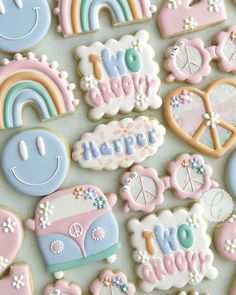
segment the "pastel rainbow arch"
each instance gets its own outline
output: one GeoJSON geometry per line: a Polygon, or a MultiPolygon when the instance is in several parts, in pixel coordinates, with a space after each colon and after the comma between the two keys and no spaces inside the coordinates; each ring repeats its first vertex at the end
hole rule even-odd
{"type": "Polygon", "coordinates": [[[61,32],[64,36],[68,36],[85,33],[91,32],[100,29],[99,18],[99,14],[100,10],[108,8],[112,17],[112,21],[114,26],[124,25],[126,24],[138,22],[145,21],[151,18],[153,13],[157,10],[156,6],[150,4],[150,0],[58,0],[58,7],[54,11],[57,16],[58,16],[59,20],[58,32],[61,32]]]}
{"type": "Polygon", "coordinates": [[[12,62],[6,59],[2,60],[2,65],[0,68],[0,106],[1,110],[0,117],[0,129],[3,129],[19,127],[23,125],[22,119],[23,109],[25,105],[32,105],[38,113],[40,118],[42,121],[56,118],[74,112],[79,102],[78,100],[74,98],[73,91],[76,85],[72,84],[69,84],[67,80],[67,73],[63,71],[59,72],[57,69],[57,62],[47,63],[47,57],[44,55],[38,58],[35,57],[33,53],[28,53],[26,57],[24,57],[20,54],[16,54],[12,62]]]}

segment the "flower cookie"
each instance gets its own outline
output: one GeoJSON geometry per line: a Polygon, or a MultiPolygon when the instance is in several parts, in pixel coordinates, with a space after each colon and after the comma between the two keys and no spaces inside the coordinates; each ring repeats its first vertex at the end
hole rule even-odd
{"type": "Polygon", "coordinates": [[[118,41],[113,39],[109,40],[104,44],[97,42],[88,47],[84,46],[80,46],[76,51],[76,56],[79,60],[78,73],[82,76],[81,81],[81,89],[86,92],[86,102],[92,108],[89,113],[89,117],[93,120],[98,120],[105,116],[111,117],[115,115],[119,112],[124,113],[129,113],[133,110],[140,112],[147,110],[148,108],[157,109],[161,106],[162,102],[161,98],[157,95],[160,85],[160,80],[158,76],[159,70],[158,64],[154,61],[155,53],[152,47],[148,44],[149,36],[148,32],[142,30],[133,35],[126,35],[118,41]]]}
{"type": "Polygon", "coordinates": [[[165,100],[164,107],[165,116],[171,129],[181,138],[198,150],[205,153],[210,156],[216,157],[220,157],[228,151],[236,140],[236,81],[231,79],[220,79],[211,84],[205,92],[193,87],[181,87],[168,94],[165,100]]]}
{"type": "Polygon", "coordinates": [[[221,224],[216,228],[215,233],[215,245],[217,250],[221,256],[230,261],[236,261],[236,214],[234,213],[227,221],[221,224]]]}
{"type": "Polygon", "coordinates": [[[0,0],[0,51],[9,52],[11,53],[16,52],[24,51],[32,47],[42,40],[47,33],[49,29],[51,22],[51,12],[47,0],[36,0],[32,1],[24,0],[0,0]]]}
{"type": "Polygon", "coordinates": [[[64,295],[62,294],[71,295],[82,295],[80,287],[73,283],[70,283],[64,280],[57,280],[54,284],[49,284],[45,289],[44,288],[43,295],[64,295]]]}
{"type": "Polygon", "coordinates": [[[101,10],[109,9],[108,10],[112,18],[113,26],[117,27],[118,26],[128,25],[134,23],[147,21],[147,20],[151,19],[153,13],[155,13],[157,9],[155,5],[151,5],[150,0],[84,0],[76,1],[58,0],[58,7],[54,11],[55,15],[57,15],[59,20],[59,26],[57,27],[57,31],[63,34],[65,37],[80,34],[94,32],[100,28],[99,17],[101,10]]]}
{"type": "Polygon", "coordinates": [[[92,295],[104,295],[108,294],[125,295],[134,295],[136,291],[136,289],[133,283],[129,282],[126,275],[122,272],[121,271],[117,272],[113,272],[109,270],[104,270],[106,271],[101,272],[98,279],[94,281],[90,287],[90,291],[92,295]]]}
{"type": "Polygon", "coordinates": [[[228,189],[232,194],[233,197],[236,197],[236,178],[235,174],[236,168],[236,150],[234,150],[234,151],[230,157],[230,158],[227,164],[226,169],[226,184],[228,189]]]}
{"type": "Polygon", "coordinates": [[[73,160],[78,162],[83,168],[89,168],[95,170],[113,170],[119,167],[128,168],[134,163],[140,163],[157,152],[159,146],[163,144],[166,131],[163,125],[160,124],[157,119],[149,117],[142,116],[135,119],[127,118],[120,121],[113,121],[104,126],[104,124],[97,126],[93,133],[86,133],[82,135],[81,139],[74,144],[74,148],[72,156],[73,160]]]}
{"type": "Polygon", "coordinates": [[[43,196],[53,192],[59,188],[65,180],[69,167],[70,162],[69,147],[62,137],[50,129],[42,129],[36,128],[21,132],[13,136],[6,144],[2,153],[1,165],[2,171],[6,179],[17,191],[30,196],[43,196]]]}
{"type": "Polygon", "coordinates": [[[200,293],[197,291],[192,291],[188,292],[182,291],[180,291],[175,294],[176,295],[211,295],[208,293],[200,293]]]}
{"type": "Polygon", "coordinates": [[[193,3],[189,0],[164,0],[164,3],[158,15],[158,22],[161,33],[164,38],[168,38],[173,37],[177,35],[184,34],[205,28],[219,23],[225,21],[227,17],[226,14],[225,4],[223,0],[203,0],[193,3]]]}
{"type": "Polygon", "coordinates": [[[173,211],[167,210],[162,211],[157,215],[153,214],[147,216],[140,221],[134,218],[129,221],[128,228],[131,233],[131,243],[134,248],[133,258],[137,264],[136,272],[140,280],[140,289],[145,292],[150,292],[155,289],[164,290],[168,290],[173,287],[182,288],[187,284],[196,285],[201,283],[204,278],[214,280],[217,276],[218,272],[216,268],[212,266],[214,257],[213,253],[210,249],[211,239],[207,232],[207,225],[202,216],[203,212],[203,208],[198,204],[193,204],[189,210],[184,208],[178,208],[173,211]]]}
{"type": "MultiPolygon", "coordinates": [[[[79,100],[75,99],[73,93],[75,86],[74,84],[69,84],[67,80],[68,73],[64,71],[60,72],[57,70],[58,64],[57,62],[47,63],[47,56],[43,55],[38,58],[32,53],[28,53],[26,57],[24,57],[19,53],[15,55],[13,60],[3,59],[0,68],[0,99],[2,103],[3,110],[0,116],[0,129],[19,127],[23,125],[22,118],[23,110],[25,105],[31,105],[37,110],[40,119],[44,121],[60,117],[74,112],[79,100]]],[[[14,0],[9,0],[10,2],[14,0]]]]}
{"type": "Polygon", "coordinates": [[[28,219],[25,224],[30,229],[34,231],[38,241],[39,247],[47,265],[47,271],[54,274],[57,279],[62,277],[64,270],[85,265],[104,259],[111,263],[116,259],[115,254],[120,247],[118,225],[112,213],[112,207],[116,204],[117,198],[115,194],[111,194],[107,199],[100,189],[92,185],[78,185],[78,186],[57,192],[41,199],[37,206],[35,214],[35,219],[28,219]]]}

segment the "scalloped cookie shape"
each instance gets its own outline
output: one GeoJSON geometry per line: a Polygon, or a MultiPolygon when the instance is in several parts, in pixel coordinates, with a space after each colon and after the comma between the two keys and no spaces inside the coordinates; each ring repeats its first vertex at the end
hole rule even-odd
{"type": "Polygon", "coordinates": [[[168,94],[164,103],[164,110],[166,119],[170,127],[179,137],[183,139],[194,148],[210,156],[217,157],[223,156],[232,146],[236,139],[236,81],[231,79],[221,79],[211,83],[205,92],[193,87],[181,87],[168,94]]]}
{"type": "Polygon", "coordinates": [[[57,280],[55,283],[51,284],[50,284],[44,289],[43,294],[44,295],[64,295],[62,294],[71,295],[82,295],[81,290],[79,286],[73,283],[67,282],[69,281],[64,280],[60,279],[62,280],[57,280]]]}

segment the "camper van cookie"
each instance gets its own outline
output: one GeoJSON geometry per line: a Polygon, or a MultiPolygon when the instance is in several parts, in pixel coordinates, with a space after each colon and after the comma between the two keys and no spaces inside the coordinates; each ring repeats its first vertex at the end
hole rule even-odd
{"type": "Polygon", "coordinates": [[[2,171],[6,179],[17,191],[30,196],[43,196],[53,192],[59,188],[65,180],[69,167],[70,163],[69,148],[64,140],[60,135],[49,129],[42,129],[36,128],[21,132],[13,136],[6,144],[3,150],[1,160],[1,165],[2,171]]]}
{"type": "Polygon", "coordinates": [[[59,20],[59,25],[56,30],[66,36],[64,37],[79,34],[94,32],[100,28],[99,16],[101,10],[108,9],[112,19],[113,26],[122,26],[131,24],[139,22],[143,22],[149,20],[156,11],[157,9],[155,5],[151,5],[151,1],[149,0],[102,0],[88,0],[76,1],[58,0],[58,7],[54,11],[55,15],[57,15],[59,20]]]}
{"type": "Polygon", "coordinates": [[[221,224],[216,228],[215,233],[215,245],[217,250],[221,256],[228,260],[232,261],[236,261],[236,214],[234,213],[227,221],[221,224]]]}
{"type": "Polygon", "coordinates": [[[116,204],[117,198],[115,194],[111,194],[107,199],[100,189],[92,185],[80,185],[54,193],[40,200],[35,211],[35,219],[30,219],[26,221],[26,226],[30,229],[34,231],[39,243],[39,247],[47,265],[47,271],[55,274],[56,278],[63,276],[64,270],[85,265],[104,259],[108,259],[108,262],[113,262],[116,258],[115,254],[120,247],[118,225],[112,213],[112,207],[116,204]]]}
{"type": "Polygon", "coordinates": [[[104,270],[106,271],[101,272],[98,279],[94,281],[90,287],[90,291],[92,295],[104,295],[108,294],[125,295],[134,295],[136,291],[136,289],[133,283],[129,282],[126,275],[122,272],[121,271],[117,272],[113,272],[109,270],[104,270]]]}
{"type": "Polygon", "coordinates": [[[152,47],[148,44],[149,36],[148,32],[142,30],[133,35],[126,35],[118,41],[111,39],[104,44],[97,42],[88,47],[84,46],[80,46],[76,51],[76,56],[79,60],[78,70],[81,77],[81,89],[86,92],[85,100],[91,108],[89,115],[92,120],[98,120],[105,116],[111,117],[115,115],[119,112],[125,113],[129,113],[133,110],[140,112],[147,110],[148,108],[157,109],[161,106],[162,102],[161,98],[157,95],[160,85],[160,80],[158,76],[159,70],[158,64],[154,61],[155,53],[152,47]]]}
{"type": "Polygon", "coordinates": [[[47,0],[36,0],[32,1],[24,0],[7,0],[9,1],[0,0],[0,50],[6,52],[18,52],[23,51],[30,48],[38,43],[47,33],[49,29],[51,21],[51,12],[47,0]]]}
{"type": "Polygon", "coordinates": [[[168,38],[173,37],[177,35],[184,34],[198,30],[200,30],[210,26],[215,25],[226,20],[227,16],[226,15],[225,5],[224,1],[218,0],[204,0],[193,3],[189,0],[174,1],[170,0],[165,0],[163,5],[157,17],[160,30],[164,38],[168,38]]]}
{"type": "Polygon", "coordinates": [[[236,140],[236,81],[231,79],[222,79],[214,81],[205,92],[193,87],[180,87],[166,96],[164,107],[165,116],[171,129],[181,138],[183,139],[196,149],[210,156],[220,157],[228,151],[236,140]]]}
{"type": "MultiPolygon", "coordinates": [[[[19,53],[15,55],[13,60],[4,59],[1,61],[0,74],[0,99],[2,103],[2,112],[0,115],[0,129],[19,127],[23,126],[22,117],[24,106],[28,105],[33,106],[38,113],[40,119],[43,121],[54,119],[74,112],[79,102],[78,100],[74,98],[73,91],[76,85],[68,83],[67,78],[68,74],[64,71],[59,72],[57,69],[58,65],[56,61],[49,63],[47,61],[47,56],[43,55],[37,58],[33,53],[28,53],[26,57],[24,57],[19,53]]],[[[9,0],[10,2],[14,0],[9,0]]]]}
{"type": "Polygon", "coordinates": [[[212,266],[214,257],[213,253],[210,249],[211,239],[207,232],[207,225],[202,216],[203,210],[199,204],[194,204],[191,209],[179,208],[173,211],[167,210],[162,211],[157,215],[153,214],[147,216],[141,220],[135,219],[131,219],[128,224],[128,228],[131,233],[131,243],[134,248],[133,257],[137,264],[136,272],[140,280],[140,289],[145,292],[150,292],[155,289],[164,290],[168,290],[173,287],[182,288],[187,284],[196,285],[201,283],[204,278],[212,280],[216,278],[218,273],[217,269],[212,266]]]}
{"type": "Polygon", "coordinates": [[[230,157],[226,167],[226,184],[229,191],[231,192],[232,196],[236,198],[236,150],[234,150],[234,151],[230,157]]]}
{"type": "Polygon", "coordinates": [[[89,168],[95,170],[113,170],[119,167],[128,168],[134,163],[140,163],[157,152],[158,147],[163,144],[166,131],[163,125],[162,125],[154,118],[142,116],[135,119],[127,118],[120,121],[113,121],[104,126],[104,124],[97,126],[93,133],[86,133],[82,135],[81,139],[74,144],[74,148],[72,156],[73,160],[78,162],[83,168],[89,168]]]}
{"type": "Polygon", "coordinates": [[[73,283],[70,283],[64,280],[57,280],[54,284],[50,284],[44,289],[43,294],[44,295],[64,295],[62,294],[71,295],[81,295],[81,290],[79,286],[73,283]]]}
{"type": "MultiPolygon", "coordinates": [[[[0,278],[4,274],[14,260],[21,247],[23,239],[23,234],[22,225],[20,219],[11,211],[7,208],[0,206],[0,278]]],[[[0,282],[1,285],[1,279],[0,282]]],[[[9,293],[4,293],[7,294],[9,293]]]]}

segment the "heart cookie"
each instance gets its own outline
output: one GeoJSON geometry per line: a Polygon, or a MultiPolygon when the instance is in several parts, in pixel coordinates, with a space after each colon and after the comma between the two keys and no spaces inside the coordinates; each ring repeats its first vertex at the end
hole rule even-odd
{"type": "Polygon", "coordinates": [[[168,95],[165,100],[164,107],[165,116],[171,129],[181,138],[198,150],[210,156],[216,157],[220,157],[228,151],[236,140],[236,81],[231,79],[220,79],[211,84],[205,92],[193,87],[182,87],[175,90],[168,95]]]}
{"type": "Polygon", "coordinates": [[[23,234],[21,221],[19,219],[15,214],[8,209],[4,207],[0,207],[0,276],[2,275],[14,260],[21,246],[23,239],[23,234]]]}

